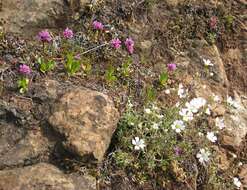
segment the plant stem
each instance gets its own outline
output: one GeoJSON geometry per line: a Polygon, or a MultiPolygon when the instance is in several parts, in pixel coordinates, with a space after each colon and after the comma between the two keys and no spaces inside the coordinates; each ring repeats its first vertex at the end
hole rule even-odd
{"type": "Polygon", "coordinates": [[[110,43],[104,43],[106,44],[102,44],[98,46],[92,48],[80,54],[81,55],[83,55],[96,50],[108,45],[110,43]]]}

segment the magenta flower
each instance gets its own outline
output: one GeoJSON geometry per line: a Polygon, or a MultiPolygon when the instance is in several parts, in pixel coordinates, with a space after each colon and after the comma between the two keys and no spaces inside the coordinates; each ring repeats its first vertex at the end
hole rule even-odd
{"type": "Polygon", "coordinates": [[[21,66],[20,64],[19,71],[20,73],[25,75],[29,75],[31,72],[31,70],[29,66],[24,64],[22,64],[21,66]]]}
{"type": "Polygon", "coordinates": [[[132,38],[127,38],[125,42],[125,45],[129,53],[132,54],[134,50],[134,40],[133,42],[132,38]]]}
{"type": "Polygon", "coordinates": [[[68,28],[66,28],[63,33],[64,38],[69,39],[73,38],[74,34],[72,30],[68,28]]]}
{"type": "Polygon", "coordinates": [[[44,30],[40,32],[39,31],[38,38],[39,40],[43,42],[48,42],[48,43],[52,41],[52,38],[49,32],[47,31],[49,30],[44,30]]]}
{"type": "Polygon", "coordinates": [[[216,16],[212,16],[210,19],[209,25],[210,27],[210,29],[216,29],[218,20],[216,16]]]}
{"type": "Polygon", "coordinates": [[[116,39],[112,39],[110,43],[113,48],[117,49],[121,47],[121,43],[122,43],[117,37],[116,39]]]}
{"type": "Polygon", "coordinates": [[[104,25],[100,22],[98,21],[94,21],[93,24],[93,28],[96,30],[103,30],[104,29],[104,25]]]}
{"type": "Polygon", "coordinates": [[[81,59],[81,55],[79,53],[74,56],[74,57],[76,60],[80,60],[81,59]]]}
{"type": "Polygon", "coordinates": [[[176,64],[172,63],[167,65],[168,71],[172,71],[176,70],[176,64]]]}
{"type": "Polygon", "coordinates": [[[174,150],[176,156],[180,156],[182,152],[182,149],[178,147],[175,147],[174,150]]]}

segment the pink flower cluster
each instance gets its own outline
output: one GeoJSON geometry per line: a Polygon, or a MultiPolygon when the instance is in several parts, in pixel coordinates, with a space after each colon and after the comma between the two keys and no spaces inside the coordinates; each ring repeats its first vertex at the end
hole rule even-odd
{"type": "Polygon", "coordinates": [[[117,38],[116,38],[112,40],[111,41],[110,43],[113,48],[118,49],[121,47],[121,43],[123,43],[117,38]]]}
{"type": "Polygon", "coordinates": [[[21,66],[20,64],[19,71],[20,73],[25,75],[29,75],[31,73],[31,69],[28,65],[22,64],[21,66]]]}
{"type": "Polygon", "coordinates": [[[66,28],[63,33],[64,38],[69,39],[73,38],[74,34],[72,30],[68,28],[66,28]]]}
{"type": "Polygon", "coordinates": [[[49,32],[47,31],[49,30],[44,30],[40,32],[39,31],[38,38],[39,40],[43,42],[48,42],[48,43],[52,41],[52,38],[49,32]]]}
{"type": "Polygon", "coordinates": [[[176,64],[172,63],[167,65],[168,71],[172,71],[171,72],[176,70],[176,64]]]}
{"type": "Polygon", "coordinates": [[[218,19],[216,16],[212,16],[210,19],[209,25],[210,27],[210,29],[216,29],[217,25],[218,19]]]}
{"type": "Polygon", "coordinates": [[[104,25],[100,22],[96,20],[93,22],[93,28],[96,30],[103,30],[104,29],[104,25]]]}
{"type": "Polygon", "coordinates": [[[132,38],[127,38],[125,42],[125,45],[129,53],[132,54],[134,50],[134,40],[133,42],[132,38]]]}
{"type": "MultiPolygon", "coordinates": [[[[127,38],[124,43],[129,53],[132,54],[134,50],[134,42],[131,38],[127,38]]],[[[110,43],[113,48],[118,49],[120,48],[122,43],[120,39],[118,38],[114,38],[116,39],[112,39],[110,43]]]]}

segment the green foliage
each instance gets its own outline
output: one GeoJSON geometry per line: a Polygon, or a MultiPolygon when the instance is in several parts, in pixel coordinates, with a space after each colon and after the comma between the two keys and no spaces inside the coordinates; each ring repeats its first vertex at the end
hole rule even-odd
{"type": "Polygon", "coordinates": [[[153,102],[155,100],[156,96],[156,91],[152,86],[148,85],[145,90],[145,98],[146,102],[153,102]]]}
{"type": "Polygon", "coordinates": [[[74,57],[72,53],[68,53],[66,57],[67,59],[67,61],[65,63],[65,68],[67,72],[69,75],[73,75],[77,72],[79,71],[81,65],[80,61],[76,60],[74,57]]]}
{"type": "Polygon", "coordinates": [[[208,37],[208,42],[211,44],[215,44],[217,36],[217,34],[213,32],[209,32],[211,33],[208,33],[207,39],[208,37]]]}
{"type": "Polygon", "coordinates": [[[159,77],[159,82],[161,86],[165,86],[167,82],[168,78],[168,73],[166,72],[162,72],[159,77]]]}
{"type": "Polygon", "coordinates": [[[47,62],[43,61],[45,60],[41,58],[38,58],[38,62],[40,67],[40,71],[43,73],[49,72],[50,71],[54,69],[55,65],[55,61],[51,60],[50,60],[47,62]]]}
{"type": "Polygon", "coordinates": [[[234,17],[231,15],[227,15],[225,18],[225,24],[227,29],[230,29],[234,21],[234,17]]]}
{"type": "Polygon", "coordinates": [[[157,108],[155,105],[151,105],[147,108],[151,110],[151,113],[147,113],[144,111],[136,111],[129,107],[126,112],[123,116],[119,123],[118,129],[116,133],[117,139],[117,144],[118,150],[114,152],[114,160],[119,168],[126,170],[131,169],[135,178],[138,179],[138,183],[142,183],[152,178],[154,173],[157,174],[156,177],[157,183],[162,183],[162,180],[171,177],[169,173],[171,163],[175,160],[179,160],[182,158],[175,155],[174,148],[179,147],[183,148],[183,151],[187,153],[183,156],[186,156],[190,152],[192,148],[188,142],[185,147],[183,142],[179,142],[176,135],[173,130],[171,130],[170,126],[173,121],[178,115],[176,108],[164,109],[157,108]],[[133,151],[134,148],[131,142],[135,137],[139,137],[144,139],[146,146],[144,151],[133,151]],[[153,128],[154,124],[158,124],[158,129],[153,128]]]}
{"type": "Polygon", "coordinates": [[[133,61],[131,57],[128,57],[122,65],[121,72],[124,77],[128,77],[130,73],[130,68],[132,64],[133,61]]]}
{"type": "Polygon", "coordinates": [[[86,74],[90,74],[92,70],[91,59],[90,58],[86,58],[86,57],[82,59],[81,62],[83,69],[85,73],[86,74]]]}
{"type": "Polygon", "coordinates": [[[27,78],[22,78],[20,79],[19,79],[17,83],[18,83],[19,92],[22,93],[24,93],[28,91],[28,89],[29,79],[27,78]]]}
{"type": "Polygon", "coordinates": [[[110,84],[114,83],[117,79],[117,77],[115,75],[115,70],[113,66],[111,64],[106,71],[105,73],[105,77],[106,81],[110,84]]]}

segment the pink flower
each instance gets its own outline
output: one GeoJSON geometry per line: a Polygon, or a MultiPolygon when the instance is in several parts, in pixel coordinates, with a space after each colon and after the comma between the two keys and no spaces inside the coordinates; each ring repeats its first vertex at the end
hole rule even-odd
{"type": "Polygon", "coordinates": [[[117,49],[121,47],[121,43],[123,43],[117,38],[112,40],[111,39],[111,43],[110,41],[111,46],[115,48],[116,49],[117,49]]]}
{"type": "Polygon", "coordinates": [[[180,156],[182,152],[182,149],[178,147],[175,147],[174,150],[176,156],[180,156]]]}
{"type": "Polygon", "coordinates": [[[72,30],[68,28],[66,28],[63,33],[64,38],[69,39],[73,38],[74,34],[72,30]]]}
{"type": "Polygon", "coordinates": [[[103,30],[104,29],[104,25],[100,22],[98,21],[94,21],[93,24],[93,28],[96,30],[103,30]]]}
{"type": "Polygon", "coordinates": [[[209,26],[210,24],[210,29],[216,29],[218,20],[216,16],[212,16],[210,19],[209,26]]]}
{"type": "Polygon", "coordinates": [[[129,53],[132,54],[134,50],[134,40],[133,42],[132,38],[127,38],[125,42],[125,45],[129,53]]]}
{"type": "Polygon", "coordinates": [[[31,70],[29,66],[24,64],[22,64],[21,66],[20,64],[19,71],[21,74],[29,75],[31,72],[31,70]]]}
{"type": "Polygon", "coordinates": [[[167,65],[168,71],[172,71],[176,70],[176,64],[172,63],[167,65]]]}
{"type": "Polygon", "coordinates": [[[76,60],[80,60],[81,59],[81,55],[79,53],[74,56],[74,57],[76,60]]]}
{"type": "Polygon", "coordinates": [[[47,31],[49,30],[44,30],[40,32],[39,31],[38,38],[39,40],[43,42],[51,42],[52,40],[52,38],[49,32],[47,31]]]}

